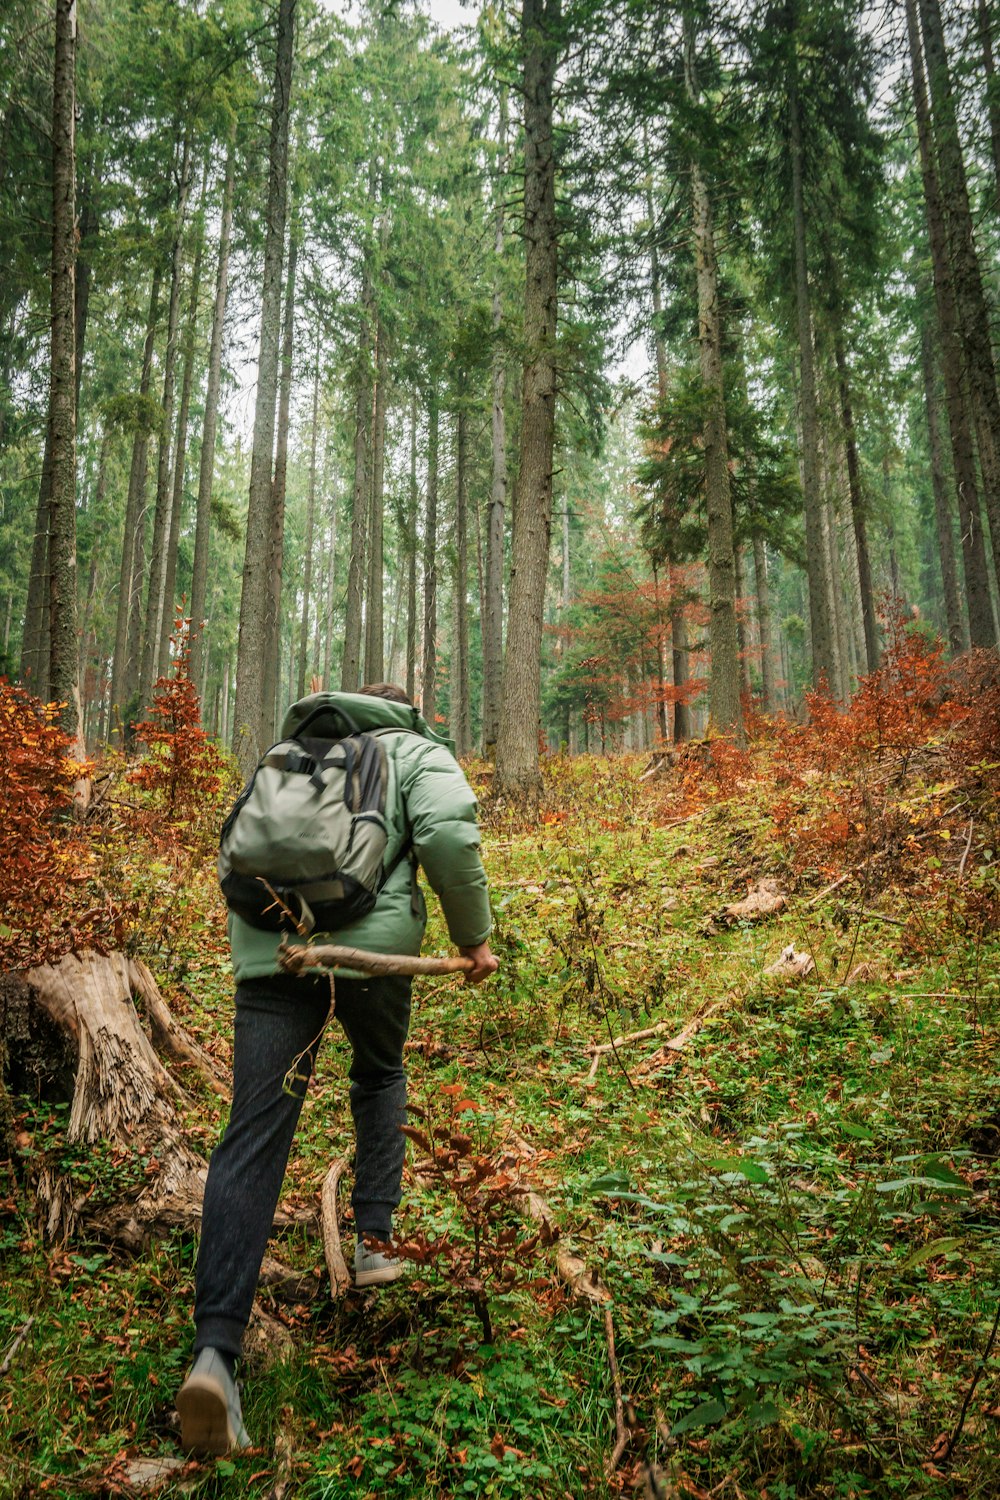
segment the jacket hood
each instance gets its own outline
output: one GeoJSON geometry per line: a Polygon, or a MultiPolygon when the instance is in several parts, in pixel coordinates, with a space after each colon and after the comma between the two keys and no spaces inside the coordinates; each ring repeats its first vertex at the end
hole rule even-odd
{"type": "Polygon", "coordinates": [[[307,732],[317,737],[337,737],[350,731],[343,715],[358,730],[396,729],[412,731],[431,741],[443,745],[454,753],[453,741],[432,730],[415,707],[372,695],[341,692],[319,692],[297,700],[286,711],[281,728],[282,738],[294,737],[307,723],[307,732]]]}

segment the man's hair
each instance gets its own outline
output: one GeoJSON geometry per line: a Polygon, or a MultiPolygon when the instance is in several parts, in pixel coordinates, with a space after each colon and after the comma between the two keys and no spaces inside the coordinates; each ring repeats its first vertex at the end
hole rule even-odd
{"type": "Polygon", "coordinates": [[[412,701],[402,687],[389,683],[376,683],[365,685],[358,690],[362,694],[380,697],[392,702],[403,704],[412,707],[412,701]]]}

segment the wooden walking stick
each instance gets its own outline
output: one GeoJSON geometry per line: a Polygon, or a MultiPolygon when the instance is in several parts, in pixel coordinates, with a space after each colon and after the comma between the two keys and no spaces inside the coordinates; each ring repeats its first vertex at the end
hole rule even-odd
{"type": "Polygon", "coordinates": [[[374,975],[437,975],[470,971],[475,967],[473,959],[457,955],[446,957],[424,957],[408,955],[379,954],[360,949],[331,944],[293,945],[283,941],[278,951],[278,960],[284,970],[292,974],[301,974],[308,969],[348,968],[374,975]]]}

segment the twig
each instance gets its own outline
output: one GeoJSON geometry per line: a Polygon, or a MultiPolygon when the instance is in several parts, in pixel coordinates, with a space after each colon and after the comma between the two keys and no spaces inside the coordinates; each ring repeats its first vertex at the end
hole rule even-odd
{"type": "Polygon", "coordinates": [[[906,920],[893,917],[870,908],[858,907],[847,908],[853,914],[861,918],[867,918],[902,927],[906,925],[906,920]]]}
{"type": "Polygon", "coordinates": [[[971,848],[974,824],[974,819],[970,817],[968,832],[965,847],[962,854],[958,869],[957,877],[960,882],[963,879],[967,860],[971,848]]]}
{"type": "Polygon", "coordinates": [[[35,1322],[35,1316],[29,1316],[22,1325],[0,1367],[0,1378],[5,1377],[9,1372],[18,1351],[25,1341],[35,1322]]]}
{"type": "Polygon", "coordinates": [[[476,967],[472,959],[458,955],[446,957],[421,957],[410,955],[378,954],[355,948],[327,944],[313,946],[291,945],[283,942],[278,951],[278,959],[282,968],[292,974],[299,974],[307,968],[330,968],[335,967],[358,970],[375,975],[430,975],[467,972],[476,967]]]}
{"type": "Polygon", "coordinates": [[[325,1258],[330,1280],[332,1297],[337,1298],[342,1296],[350,1289],[351,1280],[343,1254],[339,1230],[338,1191],[340,1180],[347,1167],[347,1160],[339,1157],[331,1167],[324,1182],[321,1195],[322,1209],[322,1230],[325,1258]]]}
{"type": "Polygon", "coordinates": [[[629,1441],[629,1435],[625,1424],[624,1409],[620,1375],[616,1356],[613,1320],[611,1309],[607,1307],[604,1310],[604,1326],[614,1395],[616,1440],[614,1448],[605,1465],[605,1477],[609,1479],[615,1471],[629,1441]]]}
{"type": "MultiPolygon", "coordinates": [[[[611,1042],[592,1044],[586,1048],[587,1054],[593,1056],[602,1055],[635,1041],[644,1040],[660,1034],[671,1027],[675,1023],[663,1022],[633,1033],[620,1035],[611,1042]]],[[[723,1001],[714,1001],[699,1010],[674,1037],[663,1044],[667,1049],[680,1051],[697,1031],[708,1017],[722,1006],[723,1001]]]]}
{"type": "Polygon", "coordinates": [[[967,1390],[956,1426],[949,1441],[941,1462],[948,1462],[962,1432],[970,1402],[991,1354],[1000,1326],[1000,1298],[998,1298],[997,1309],[990,1335],[985,1349],[967,1390]]]}
{"type": "Polygon", "coordinates": [[[851,878],[856,873],[852,870],[847,872],[814,896],[806,905],[807,909],[811,908],[818,904],[823,899],[838,889],[851,878]]]}

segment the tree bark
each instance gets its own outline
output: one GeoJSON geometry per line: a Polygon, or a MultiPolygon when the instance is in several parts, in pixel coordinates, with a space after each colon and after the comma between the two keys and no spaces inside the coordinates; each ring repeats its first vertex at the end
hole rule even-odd
{"type": "Polygon", "coordinates": [[[941,360],[958,503],[970,640],[973,646],[993,646],[996,639],[966,394],[955,297],[948,254],[943,205],[931,134],[930,118],[917,15],[917,0],[905,0],[915,115],[930,248],[941,360]]]}
{"type": "Polygon", "coordinates": [[[807,570],[814,684],[835,692],[836,672],[832,623],[829,604],[831,582],[827,570],[823,526],[818,413],[804,203],[802,119],[794,6],[790,6],[788,98],[788,117],[792,199],[795,302],[800,365],[800,397],[802,436],[802,454],[807,570]]]}
{"type": "Polygon", "coordinates": [[[437,388],[432,386],[428,398],[428,443],[427,490],[423,561],[424,595],[423,665],[422,670],[422,714],[433,729],[436,719],[437,629],[437,523],[439,464],[439,409],[437,388]]]}
{"type": "Polygon", "coordinates": [[[138,660],[142,563],[144,552],[145,510],[149,432],[146,417],[152,378],[152,369],[163,267],[155,265],[152,273],[149,308],[140,376],[139,404],[133,441],[123,533],[110,697],[109,740],[115,731],[114,717],[118,715],[118,727],[123,736],[138,677],[138,660]]]}
{"type": "Polygon", "coordinates": [[[369,504],[369,456],[372,409],[371,327],[372,295],[370,269],[366,266],[361,297],[358,361],[358,387],[355,411],[354,462],[351,517],[351,532],[341,684],[343,691],[356,692],[361,685],[364,590],[366,575],[366,547],[369,504]]]}
{"type": "Polygon", "coordinates": [[[966,639],[958,588],[952,517],[946,480],[938,410],[932,335],[925,323],[921,328],[921,357],[932,486],[945,618],[951,654],[958,655],[965,649],[966,639]]]}
{"type": "Polygon", "coordinates": [[[372,472],[370,491],[365,649],[365,680],[371,684],[385,680],[383,595],[384,591],[384,484],[387,394],[389,362],[388,335],[384,322],[379,318],[376,330],[376,376],[373,417],[372,472]]]}
{"type": "Polygon", "coordinates": [[[454,579],[456,631],[454,669],[452,675],[453,694],[452,719],[457,752],[461,756],[469,755],[472,747],[469,667],[468,592],[468,417],[464,388],[460,393],[456,424],[455,563],[454,579]]]}
{"type": "Polygon", "coordinates": [[[191,679],[200,682],[206,647],[204,637],[211,519],[211,500],[221,380],[223,338],[227,303],[235,166],[235,126],[231,132],[226,159],[216,287],[208,365],[196,511],[191,603],[191,679]]]}
{"type": "Polygon", "coordinates": [[[269,551],[266,600],[267,613],[262,716],[262,743],[271,743],[275,738],[280,680],[284,543],[291,388],[292,384],[298,236],[294,220],[290,237],[285,292],[275,455],[269,524],[269,551]]]}
{"type": "Polygon", "coordinates": [[[498,177],[495,190],[494,251],[496,263],[491,313],[494,344],[491,366],[491,482],[486,541],[486,580],[482,625],[483,647],[483,750],[488,759],[494,758],[500,720],[503,650],[503,571],[504,533],[508,482],[506,452],[506,358],[499,338],[503,320],[501,264],[504,252],[507,131],[507,90],[501,85],[498,142],[498,177]]]}
{"type": "Polygon", "coordinates": [[[171,494],[171,440],[173,433],[173,412],[185,222],[191,177],[191,127],[184,134],[171,263],[171,272],[166,341],[163,358],[163,383],[158,452],[157,482],[150,555],[149,576],[139,684],[139,691],[143,706],[148,708],[152,695],[159,652],[161,626],[163,617],[171,494]]]}
{"type": "Polygon", "coordinates": [[[410,430],[410,460],[409,493],[406,520],[407,621],[406,630],[406,692],[411,702],[416,703],[417,615],[417,523],[418,501],[417,466],[417,393],[415,387],[411,395],[410,430]]]}
{"type": "MultiPolygon", "coordinates": [[[[732,505],[722,359],[722,327],[712,211],[706,183],[698,159],[693,154],[690,163],[701,382],[708,403],[703,431],[705,466],[710,623],[709,733],[734,734],[741,744],[744,738],[740,698],[739,652],[735,604],[736,588],[732,505]]],[[[689,9],[684,14],[686,90],[692,106],[699,98],[695,58],[696,41],[693,15],[689,9]]]]}
{"type": "Polygon", "coordinates": [[[317,323],[316,343],[314,361],[314,379],[310,451],[310,464],[307,497],[307,510],[302,583],[303,597],[298,656],[297,697],[305,696],[306,665],[309,643],[309,626],[310,594],[312,586],[312,561],[315,515],[317,464],[320,357],[320,331],[317,323]]]}
{"type": "Polygon", "coordinates": [[[547,577],[553,491],[553,452],[556,391],[556,337],[558,286],[558,229],[555,204],[555,166],[553,120],[553,91],[560,48],[561,0],[522,0],[521,31],[524,53],[524,210],[525,274],[524,358],[519,466],[514,501],[508,637],[502,680],[502,713],[497,745],[495,786],[500,795],[517,800],[536,800],[539,792],[540,672],[543,610],[547,577]]]}
{"type": "Polygon", "coordinates": [[[35,517],[19,675],[22,684],[40,698],[48,699],[49,639],[49,542],[51,475],[51,428],[47,421],[35,517]]]}
{"type": "Polygon", "coordinates": [[[758,625],[761,655],[762,703],[764,714],[773,714],[777,707],[770,597],[765,542],[757,532],[752,538],[758,625]]]}
{"type": "Polygon", "coordinates": [[[837,325],[834,340],[843,441],[846,456],[851,514],[857,555],[867,670],[870,674],[877,669],[880,657],[866,520],[849,373],[841,328],[837,325]]]}
{"type": "Polygon", "coordinates": [[[177,567],[187,454],[187,437],[194,369],[203,254],[208,165],[206,160],[201,190],[187,317],[179,409],[174,447],[174,468],[168,539],[165,562],[165,574],[156,675],[161,678],[169,672],[170,646],[175,622],[177,567]]]}
{"type": "Polygon", "coordinates": [[[994,183],[994,211],[1000,215],[1000,86],[997,82],[990,11],[988,0],[978,0],[978,14],[980,41],[982,50],[987,111],[989,121],[994,183]]]}
{"type": "Polygon", "coordinates": [[[958,322],[979,455],[983,499],[990,526],[994,575],[1000,584],[1000,406],[991,339],[991,318],[975,241],[965,168],[938,0],[920,0],[927,74],[932,104],[932,129],[936,144],[958,322]]]}
{"type": "Polygon", "coordinates": [[[80,719],[77,631],[76,504],[75,151],[76,0],[57,0],[56,9],[52,136],[53,160],[52,180],[53,194],[50,403],[49,600],[50,641],[49,690],[53,699],[62,704],[60,723],[69,736],[76,737],[80,719]]]}
{"type": "Polygon", "coordinates": [[[233,750],[244,772],[249,774],[261,753],[266,712],[273,713],[273,704],[268,710],[264,697],[265,661],[269,643],[266,630],[271,529],[275,407],[278,371],[282,269],[287,206],[289,118],[296,0],[280,0],[277,27],[277,50],[270,133],[269,166],[260,343],[246,543],[241,596],[233,750]]]}

